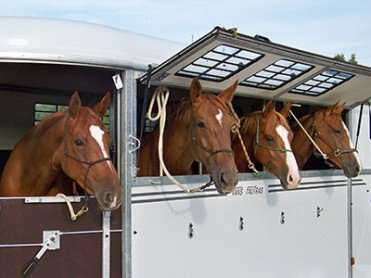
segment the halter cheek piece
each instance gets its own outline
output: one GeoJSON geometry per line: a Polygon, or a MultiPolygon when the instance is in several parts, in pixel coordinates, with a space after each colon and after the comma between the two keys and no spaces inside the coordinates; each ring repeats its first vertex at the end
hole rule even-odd
{"type": "MultiPolygon", "coordinates": [[[[345,154],[351,153],[355,152],[358,153],[358,151],[356,148],[344,149],[338,148],[335,139],[335,149],[331,152],[327,154],[326,153],[327,157],[333,157],[337,158],[345,154]]],[[[314,138],[318,138],[320,140],[331,149],[330,145],[326,143],[326,141],[321,138],[320,133],[317,129],[313,121],[312,127],[313,133],[312,137],[314,138]]]]}
{"type": "MultiPolygon", "coordinates": [[[[83,184],[86,188],[87,186],[87,181],[89,173],[90,170],[93,166],[106,161],[110,161],[112,160],[108,157],[106,157],[93,161],[83,160],[72,155],[68,153],[66,144],[64,141],[64,155],[68,158],[73,160],[76,162],[87,166],[87,169],[83,180],[83,184]]],[[[88,205],[88,200],[89,198],[88,193],[86,189],[84,189],[85,193],[84,203],[82,207],[83,208],[87,209],[88,205]]],[[[67,122],[66,122],[64,131],[64,135],[66,135],[67,131],[67,122]]]]}
{"type": "MultiPolygon", "coordinates": [[[[197,141],[197,136],[195,135],[194,130],[196,127],[196,123],[193,119],[193,121],[191,129],[192,138],[191,136],[192,144],[199,147],[209,155],[207,159],[208,161],[215,155],[221,153],[225,153],[233,155],[235,154],[231,148],[227,149],[224,149],[212,150],[203,145],[198,139],[197,141]]],[[[234,133],[239,129],[240,125],[240,121],[233,108],[231,103],[227,104],[229,111],[228,115],[229,114],[234,120],[234,122],[231,129],[232,133],[234,133]]]]}
{"type": "Polygon", "coordinates": [[[201,143],[198,141],[196,136],[194,133],[194,127],[192,127],[192,144],[199,147],[209,155],[207,159],[208,161],[212,158],[211,157],[219,153],[226,153],[234,155],[233,154],[233,150],[231,149],[223,149],[215,150],[215,151],[210,149],[206,147],[201,143]]]}
{"type": "MultiPolygon", "coordinates": [[[[207,161],[209,162],[212,157],[220,153],[224,153],[232,155],[234,155],[234,151],[230,148],[228,149],[224,149],[212,150],[203,145],[197,138],[195,134],[194,130],[196,127],[197,129],[195,120],[193,120],[191,128],[191,137],[192,145],[196,146],[204,151],[209,154],[208,155],[207,161]]],[[[228,114],[234,119],[234,122],[231,129],[231,132],[234,133],[238,132],[240,125],[240,121],[234,110],[232,105],[229,101],[227,105],[228,106],[229,112],[228,114]]],[[[201,187],[202,189],[203,190],[208,187],[212,185],[214,182],[212,177],[210,174],[210,181],[201,187]]]]}
{"type": "Polygon", "coordinates": [[[255,144],[254,153],[256,153],[257,147],[263,148],[272,151],[285,153],[292,152],[294,152],[290,149],[282,148],[278,148],[267,145],[264,145],[260,143],[260,118],[258,115],[256,118],[256,127],[257,125],[256,132],[256,137],[255,144]]]}

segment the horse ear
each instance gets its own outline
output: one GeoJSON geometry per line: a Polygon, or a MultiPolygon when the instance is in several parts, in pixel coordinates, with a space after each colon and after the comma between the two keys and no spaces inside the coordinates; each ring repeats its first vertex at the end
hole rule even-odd
{"type": "Polygon", "coordinates": [[[292,104],[290,103],[285,103],[283,107],[280,112],[280,114],[284,116],[286,118],[288,118],[290,110],[292,106],[292,104]]]}
{"type": "Polygon", "coordinates": [[[109,108],[111,104],[111,93],[108,91],[105,95],[100,101],[100,102],[95,105],[93,109],[101,118],[105,115],[106,112],[109,108]]]}
{"type": "Polygon", "coordinates": [[[81,99],[80,99],[78,91],[75,91],[71,97],[70,99],[68,113],[69,111],[70,116],[73,118],[77,117],[78,114],[81,106],[81,99]]]}
{"type": "Polygon", "coordinates": [[[190,89],[190,93],[192,102],[193,102],[199,97],[202,95],[202,88],[201,84],[198,79],[199,78],[193,78],[190,89]]]}
{"type": "Polygon", "coordinates": [[[232,101],[237,88],[239,83],[239,80],[236,80],[232,85],[223,91],[217,96],[222,99],[226,102],[230,102],[232,101]]]}
{"type": "Polygon", "coordinates": [[[345,107],[345,103],[341,103],[339,102],[333,107],[332,112],[332,113],[337,114],[341,114],[343,111],[345,107]]]}
{"type": "Polygon", "coordinates": [[[275,105],[274,107],[273,101],[269,100],[271,101],[268,101],[265,105],[263,112],[263,116],[265,117],[270,113],[275,110],[275,105]]]}

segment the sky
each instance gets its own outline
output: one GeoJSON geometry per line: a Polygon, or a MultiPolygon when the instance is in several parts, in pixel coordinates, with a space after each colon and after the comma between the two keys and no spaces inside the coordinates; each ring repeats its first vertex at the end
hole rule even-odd
{"type": "Polygon", "coordinates": [[[166,0],[21,0],[0,0],[0,16],[28,16],[76,20],[101,24],[188,44],[211,30],[214,26],[220,26],[228,28],[237,27],[239,32],[250,35],[259,34],[268,37],[274,42],[333,57],[337,53],[343,53],[348,57],[354,52],[360,64],[371,66],[371,1],[357,0],[353,1],[337,0],[322,1],[318,0],[261,0],[257,1],[245,0],[190,0],[184,1],[166,0]]]}

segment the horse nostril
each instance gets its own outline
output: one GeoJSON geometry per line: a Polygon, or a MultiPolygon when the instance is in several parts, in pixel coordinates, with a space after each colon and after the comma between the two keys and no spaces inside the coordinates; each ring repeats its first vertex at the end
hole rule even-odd
{"type": "Polygon", "coordinates": [[[293,179],[292,175],[289,175],[288,180],[289,182],[293,182],[294,179],[293,179]]]}
{"type": "Polygon", "coordinates": [[[355,169],[357,173],[360,172],[360,167],[358,166],[356,166],[355,169]]]}
{"type": "Polygon", "coordinates": [[[222,183],[226,184],[227,182],[225,178],[225,173],[221,173],[220,177],[221,183],[222,183]]]}
{"type": "Polygon", "coordinates": [[[105,193],[104,197],[104,201],[106,204],[110,204],[114,201],[115,195],[115,194],[111,192],[106,192],[108,193],[105,193]]]}

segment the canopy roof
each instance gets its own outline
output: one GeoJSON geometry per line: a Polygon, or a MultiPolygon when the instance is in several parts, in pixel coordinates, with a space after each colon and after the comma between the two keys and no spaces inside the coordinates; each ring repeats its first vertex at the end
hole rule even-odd
{"type": "Polygon", "coordinates": [[[260,36],[253,37],[237,33],[233,30],[226,30],[218,27],[190,45],[157,67],[152,74],[152,82],[167,85],[188,88],[192,78],[197,77],[202,80],[203,86],[213,91],[218,91],[232,84],[235,80],[239,80],[238,94],[244,96],[320,105],[330,105],[340,101],[346,103],[347,107],[351,107],[366,101],[371,97],[371,68],[339,61],[335,59],[274,43],[268,39],[260,36]]]}
{"type": "Polygon", "coordinates": [[[100,66],[114,68],[133,68],[143,70],[147,68],[148,64],[160,63],[181,49],[183,46],[177,43],[148,36],[95,24],[84,23],[76,21],[57,20],[21,17],[0,17],[0,61],[40,62],[49,63],[76,64],[100,66]]]}

